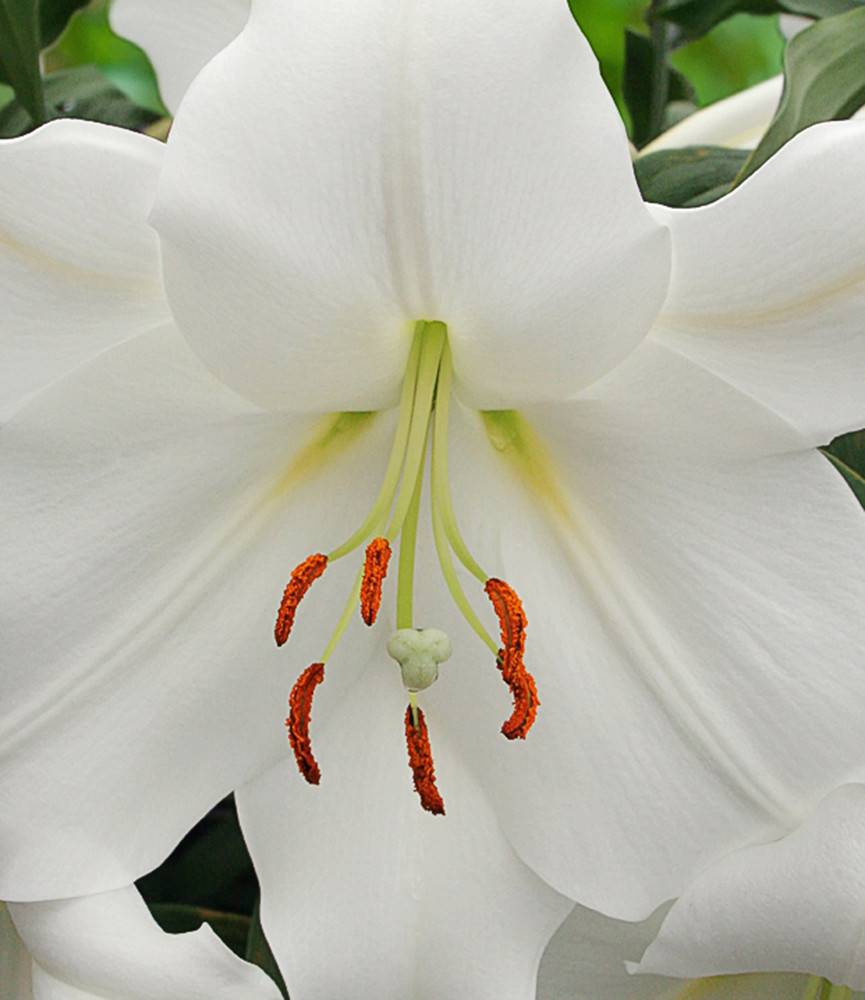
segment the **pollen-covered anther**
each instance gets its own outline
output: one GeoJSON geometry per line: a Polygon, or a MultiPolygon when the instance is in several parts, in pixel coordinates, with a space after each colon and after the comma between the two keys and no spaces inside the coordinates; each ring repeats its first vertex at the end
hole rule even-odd
{"type": "Polygon", "coordinates": [[[425,718],[421,709],[415,709],[416,719],[410,704],[405,715],[405,729],[410,767],[413,775],[414,786],[424,810],[436,815],[445,815],[444,803],[435,783],[435,771],[425,718]]]}
{"type": "Polygon", "coordinates": [[[325,554],[317,553],[308,557],[293,570],[280,604],[274,630],[274,635],[277,646],[282,646],[290,636],[298,606],[312,585],[324,572],[329,561],[325,554]]]}
{"type": "Polygon", "coordinates": [[[509,739],[524,739],[535,720],[539,701],[535,680],[526,668],[523,660],[526,639],[527,619],[519,597],[510,585],[497,578],[489,578],[485,585],[485,590],[492,604],[499,621],[502,647],[497,658],[497,664],[514,700],[513,712],[500,731],[509,739]]]}
{"type": "Polygon", "coordinates": [[[391,548],[388,540],[383,537],[377,537],[372,540],[366,548],[364,569],[361,586],[360,597],[361,614],[364,621],[369,627],[375,623],[381,603],[383,582],[386,576],[391,555],[391,548]]]}
{"type": "Polygon", "coordinates": [[[301,774],[311,784],[318,785],[321,777],[319,766],[312,752],[309,730],[312,706],[315,689],[324,679],[324,663],[313,663],[299,677],[292,688],[289,698],[289,714],[285,721],[288,732],[288,738],[301,774]]]}

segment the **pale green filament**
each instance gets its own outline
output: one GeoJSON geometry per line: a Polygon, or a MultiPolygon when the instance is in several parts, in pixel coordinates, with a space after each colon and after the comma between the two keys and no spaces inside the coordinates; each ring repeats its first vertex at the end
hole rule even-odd
{"type": "Polygon", "coordinates": [[[461,535],[453,509],[448,473],[448,436],[450,391],[453,369],[449,345],[445,344],[441,360],[434,423],[434,438],[432,462],[432,480],[431,491],[434,502],[439,512],[446,537],[454,552],[468,571],[484,585],[489,576],[474,559],[461,535]]]}
{"type": "Polygon", "coordinates": [[[420,357],[424,339],[425,324],[419,321],[415,327],[414,335],[401,392],[398,423],[383,481],[373,506],[366,520],[348,540],[328,554],[328,560],[333,561],[351,553],[368,539],[379,522],[384,519],[391,504],[400,480],[414,409],[420,357]]]}
{"type": "Polygon", "coordinates": [[[410,504],[403,524],[400,541],[398,576],[396,621],[397,629],[411,628],[413,623],[413,591],[417,530],[423,481],[424,466],[421,462],[410,504]]]}
{"type": "Polygon", "coordinates": [[[455,571],[445,530],[435,497],[432,497],[432,522],[435,545],[442,573],[452,598],[465,619],[481,640],[490,648],[494,655],[498,656],[498,646],[490,636],[478,618],[464,592],[455,571]]]}
{"type": "Polygon", "coordinates": [[[326,663],[335,650],[354,614],[358,603],[363,575],[363,565],[358,572],[350,594],[333,634],[323,652],[319,662],[326,663]]]}
{"type": "Polygon", "coordinates": [[[424,462],[430,417],[435,396],[436,385],[443,348],[446,342],[446,326],[437,322],[424,323],[424,341],[419,364],[412,421],[405,451],[402,486],[393,511],[386,535],[392,541],[400,532],[412,501],[416,480],[424,462]]]}

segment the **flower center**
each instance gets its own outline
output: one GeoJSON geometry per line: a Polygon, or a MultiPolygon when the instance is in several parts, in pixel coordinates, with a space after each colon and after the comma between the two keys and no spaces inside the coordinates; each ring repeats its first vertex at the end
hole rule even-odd
{"type": "Polygon", "coordinates": [[[431,447],[430,504],[433,535],[441,572],[452,599],[467,623],[492,653],[514,700],[513,712],[500,730],[508,739],[525,738],[534,721],[539,703],[535,681],[524,665],[526,617],[516,591],[502,580],[488,575],[473,556],[461,535],[453,508],[448,476],[448,441],[449,409],[453,370],[446,325],[435,321],[417,322],[400,397],[398,422],[381,488],[364,522],[347,540],[329,552],[310,555],[293,569],[278,611],[274,634],[279,647],[289,639],[301,600],[331,562],[353,554],[366,543],[365,556],[343,612],[319,660],[301,673],[289,696],[288,736],[301,774],[313,785],[320,782],[320,769],[312,753],[309,731],[314,690],[323,681],[325,665],[339,644],[357,606],[366,625],[373,626],[379,611],[393,546],[399,540],[396,616],[397,631],[388,641],[388,653],[399,663],[403,683],[409,695],[405,726],[409,763],[422,807],[431,813],[444,814],[444,804],[437,788],[426,719],[417,702],[417,694],[437,680],[439,664],[451,655],[450,639],[438,628],[418,629],[414,623],[414,580],[416,541],[427,451],[431,447]],[[499,622],[500,641],[496,642],[478,618],[455,572],[454,555],[482,586],[499,622]]]}

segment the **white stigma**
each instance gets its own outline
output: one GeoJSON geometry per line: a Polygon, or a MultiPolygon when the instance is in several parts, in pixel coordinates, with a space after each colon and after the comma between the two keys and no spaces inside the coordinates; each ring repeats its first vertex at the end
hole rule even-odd
{"type": "Polygon", "coordinates": [[[434,628],[423,629],[403,628],[395,632],[388,641],[387,648],[389,655],[399,663],[405,688],[411,692],[422,691],[437,681],[439,664],[450,658],[453,646],[445,632],[434,628]]]}

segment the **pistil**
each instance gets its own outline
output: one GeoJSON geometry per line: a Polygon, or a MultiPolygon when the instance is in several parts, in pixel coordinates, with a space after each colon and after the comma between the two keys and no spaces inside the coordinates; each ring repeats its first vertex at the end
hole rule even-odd
{"type": "Polygon", "coordinates": [[[451,655],[450,639],[439,630],[414,627],[414,579],[416,542],[428,443],[432,440],[430,504],[433,533],[440,566],[448,589],[463,617],[493,655],[514,699],[514,710],[501,729],[508,739],[524,738],[534,721],[538,704],[536,684],[524,664],[526,617],[516,592],[502,580],[490,577],[475,560],[459,531],[448,484],[447,448],[450,395],[453,371],[446,327],[442,323],[421,321],[416,326],[400,397],[397,425],[382,485],[366,519],[348,539],[328,553],[309,556],[293,570],[280,605],[274,634],[278,645],[285,643],[291,632],[299,604],[329,563],[345,557],[366,543],[364,561],[339,620],[319,660],[305,670],[291,690],[286,726],[299,769],[308,782],[318,785],[321,775],[311,747],[309,731],[314,690],[324,680],[324,671],[358,606],[365,624],[373,626],[379,615],[393,544],[399,539],[399,561],[396,603],[397,631],[388,644],[388,651],[399,661],[404,685],[409,694],[405,728],[410,770],[422,807],[433,814],[444,814],[444,804],[437,787],[426,718],[417,703],[417,694],[438,679],[438,665],[451,655]],[[454,569],[452,553],[484,587],[499,620],[501,643],[491,638],[466,595],[454,569]]]}

